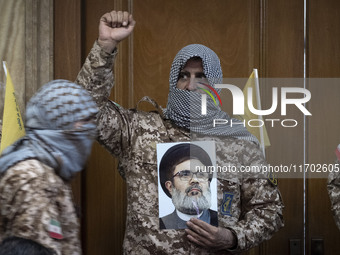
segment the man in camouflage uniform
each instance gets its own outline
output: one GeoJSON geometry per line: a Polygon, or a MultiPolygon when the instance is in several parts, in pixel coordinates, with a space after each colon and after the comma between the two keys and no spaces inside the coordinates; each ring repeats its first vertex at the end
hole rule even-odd
{"type": "Polygon", "coordinates": [[[337,168],[336,166],[337,171],[333,171],[329,173],[327,186],[330,199],[331,203],[331,209],[333,213],[334,219],[338,228],[339,228],[340,231],[340,174],[339,170],[340,164],[340,145],[339,145],[336,150],[337,159],[336,164],[337,168]]]}
{"type": "MultiPolygon", "coordinates": [[[[81,255],[81,249],[79,237],[79,225],[74,206],[69,182],[75,173],[82,170],[91,151],[91,147],[96,135],[96,128],[95,119],[98,109],[88,92],[78,85],[64,80],[57,80],[44,85],[29,101],[26,108],[26,135],[5,149],[0,158],[0,241],[8,237],[19,237],[33,240],[54,251],[59,255],[81,255]]],[[[6,241],[11,242],[12,238],[6,241]]]]}
{"type": "MultiPolygon", "coordinates": [[[[217,173],[218,227],[213,226],[198,219],[192,219],[187,222],[188,229],[176,230],[160,230],[158,216],[156,143],[207,140],[216,142],[216,160],[220,166],[232,166],[238,169],[242,166],[256,166],[266,164],[255,138],[245,129],[227,126],[216,131],[209,127],[201,115],[197,122],[202,125],[193,125],[194,118],[188,119],[188,113],[183,105],[190,100],[180,100],[184,96],[200,97],[199,93],[193,92],[195,78],[203,78],[203,82],[213,84],[214,78],[222,79],[218,57],[208,48],[201,45],[195,45],[185,49],[174,61],[170,76],[170,90],[167,111],[158,108],[158,112],[145,112],[125,109],[108,99],[113,85],[113,77],[112,68],[117,51],[115,46],[133,31],[135,22],[129,13],[113,11],[102,16],[100,20],[98,40],[94,44],[76,81],[90,91],[100,110],[98,118],[99,141],[110,153],[119,158],[119,171],[127,183],[127,222],[123,247],[125,254],[217,254],[247,250],[268,239],[283,226],[282,210],[283,206],[276,183],[264,178],[254,178],[254,176],[241,176],[237,173],[217,173]],[[211,135],[207,134],[207,130],[211,131],[211,135]],[[223,135],[215,135],[217,131],[223,135]]],[[[219,110],[214,112],[217,116],[227,114],[219,110]]],[[[208,101],[208,114],[211,106],[208,101]]]]}

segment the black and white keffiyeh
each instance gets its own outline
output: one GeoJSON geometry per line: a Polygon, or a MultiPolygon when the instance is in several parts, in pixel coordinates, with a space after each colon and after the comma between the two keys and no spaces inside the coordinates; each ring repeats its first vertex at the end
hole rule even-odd
{"type": "Polygon", "coordinates": [[[92,144],[97,135],[96,128],[95,117],[98,111],[97,106],[88,92],[80,86],[69,81],[63,80],[54,80],[44,85],[29,101],[26,108],[26,124],[25,122],[26,135],[15,142],[4,150],[0,158],[0,173],[5,172],[8,168],[21,161],[28,159],[36,159],[45,164],[53,168],[59,176],[66,180],[70,180],[75,173],[82,170],[91,151],[92,144]]]}
{"type": "MultiPolygon", "coordinates": [[[[194,91],[183,90],[176,87],[177,85],[179,75],[188,60],[194,57],[198,57],[202,59],[203,69],[205,75],[212,87],[222,82],[223,77],[219,58],[214,51],[203,45],[197,44],[191,44],[181,49],[177,54],[172,64],[169,82],[170,84],[167,107],[164,111],[166,118],[170,119],[178,126],[186,128],[195,133],[216,136],[229,136],[258,143],[258,139],[254,136],[244,127],[242,122],[236,119],[232,119],[230,117],[226,112],[222,111],[218,104],[216,106],[211,98],[207,97],[207,111],[206,115],[201,115],[202,94],[194,91]],[[220,119],[227,120],[229,124],[221,125],[216,125],[214,128],[213,121],[215,119],[220,119]],[[233,126],[230,125],[231,121],[232,120],[233,126]]],[[[215,90],[220,93],[219,89],[215,90]]]]}

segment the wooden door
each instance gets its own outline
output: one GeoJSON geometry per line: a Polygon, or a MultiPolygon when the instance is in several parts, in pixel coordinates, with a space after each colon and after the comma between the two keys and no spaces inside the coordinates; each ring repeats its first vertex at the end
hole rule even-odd
{"type": "MultiPolygon", "coordinates": [[[[310,163],[316,164],[320,163],[331,164],[335,163],[335,150],[340,141],[340,135],[339,131],[340,121],[340,116],[338,112],[340,105],[340,50],[339,46],[340,36],[339,32],[340,26],[340,18],[339,14],[340,6],[340,2],[331,0],[321,1],[322,0],[309,1],[308,16],[309,14],[308,39],[308,74],[310,78],[310,90],[314,98],[309,105],[313,115],[309,120],[308,129],[308,152],[307,156],[310,163]]],[[[340,231],[336,226],[330,208],[330,203],[326,187],[327,179],[327,174],[315,173],[310,175],[307,184],[307,214],[306,221],[308,225],[307,238],[306,242],[308,254],[322,254],[316,253],[319,248],[327,255],[338,254],[340,249],[340,231]]]]}

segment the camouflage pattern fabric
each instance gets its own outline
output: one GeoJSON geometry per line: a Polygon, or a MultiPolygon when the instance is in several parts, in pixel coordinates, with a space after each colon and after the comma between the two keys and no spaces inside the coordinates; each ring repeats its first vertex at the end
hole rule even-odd
{"type": "MultiPolygon", "coordinates": [[[[338,172],[330,172],[328,178],[327,189],[328,187],[328,193],[330,198],[331,204],[331,208],[336,224],[340,231],[340,173],[338,172]]],[[[336,164],[340,164],[339,160],[337,160],[336,164]]]]}
{"type": "Polygon", "coordinates": [[[31,239],[43,245],[56,251],[57,255],[81,255],[81,248],[79,238],[79,225],[72,200],[71,189],[60,177],[56,175],[53,169],[43,164],[36,160],[30,160],[22,161],[10,168],[1,176],[0,183],[0,203],[1,207],[0,222],[0,241],[9,236],[16,236],[31,239]],[[58,227],[58,223],[62,224],[58,227]]]}
{"type": "MultiPolygon", "coordinates": [[[[249,141],[225,137],[208,137],[192,135],[188,130],[174,126],[171,121],[163,119],[161,115],[155,112],[146,112],[124,109],[108,99],[113,83],[112,67],[116,52],[108,54],[101,50],[96,41],[77,78],[76,82],[89,90],[100,109],[100,115],[98,119],[99,141],[112,155],[119,158],[118,170],[127,183],[127,222],[124,242],[123,246],[125,254],[227,254],[232,251],[213,252],[191,243],[187,238],[184,230],[160,230],[158,214],[158,195],[156,145],[157,143],[199,140],[215,140],[218,165],[247,166],[266,164],[261,151],[257,145],[249,141]]],[[[283,205],[278,187],[266,178],[253,178],[253,176],[240,176],[236,174],[218,173],[218,208],[219,226],[229,228],[237,237],[237,246],[233,252],[246,250],[259,244],[269,238],[284,225],[282,215],[283,205]]]]}

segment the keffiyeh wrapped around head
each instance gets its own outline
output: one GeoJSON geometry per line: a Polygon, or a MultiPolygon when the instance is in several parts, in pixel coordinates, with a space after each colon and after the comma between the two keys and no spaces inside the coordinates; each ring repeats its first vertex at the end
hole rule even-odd
{"type": "MultiPolygon", "coordinates": [[[[227,120],[229,124],[232,120],[227,113],[221,110],[219,106],[214,104],[213,100],[207,97],[207,115],[201,115],[202,94],[194,91],[183,90],[176,87],[180,73],[189,59],[196,57],[202,58],[203,71],[210,85],[213,87],[217,84],[222,82],[223,76],[219,59],[215,52],[203,45],[197,44],[191,44],[181,49],[177,54],[172,64],[169,78],[170,88],[168,99],[167,107],[164,112],[165,116],[173,121],[178,126],[186,128],[193,132],[207,135],[228,136],[251,141],[258,143],[256,137],[249,133],[239,120],[233,119],[233,126],[227,125],[219,125],[213,126],[213,119],[222,119],[227,120]]],[[[219,94],[220,90],[216,89],[219,94]]]]}
{"type": "Polygon", "coordinates": [[[98,111],[97,106],[88,92],[80,86],[71,82],[64,80],[54,80],[44,85],[29,101],[26,108],[26,124],[25,122],[26,135],[4,150],[0,160],[0,172],[4,172],[11,166],[26,159],[37,159],[43,163],[55,169],[56,173],[65,180],[69,180],[75,173],[82,170],[91,151],[91,147],[96,135],[96,130],[95,117],[98,111]]]}

